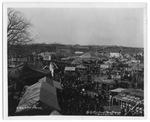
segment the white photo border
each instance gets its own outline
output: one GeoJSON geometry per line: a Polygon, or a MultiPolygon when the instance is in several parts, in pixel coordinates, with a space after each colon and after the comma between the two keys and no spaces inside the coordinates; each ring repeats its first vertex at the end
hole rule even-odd
{"type": "Polygon", "coordinates": [[[27,120],[29,119],[33,119],[37,120],[42,119],[60,119],[58,120],[66,119],[79,119],[77,120],[86,119],[108,119],[108,116],[22,116],[8,117],[8,89],[7,91],[8,83],[5,81],[8,81],[7,66],[7,28],[6,30],[7,24],[7,8],[11,7],[11,8],[15,7],[16,8],[59,8],[63,7],[70,8],[93,8],[99,8],[103,7],[106,8],[110,8],[110,4],[111,6],[111,8],[129,8],[144,8],[144,31],[144,72],[144,82],[145,80],[144,87],[144,107],[145,105],[144,112],[144,117],[123,117],[109,116],[109,119],[143,119],[147,118],[147,94],[147,70],[147,28],[147,7],[146,3],[119,3],[115,2],[117,3],[3,3],[3,40],[2,44],[3,48],[3,59],[2,57],[3,63],[2,67],[3,71],[2,70],[3,74],[3,115],[4,119],[9,119],[7,120],[16,119],[18,120],[23,119],[27,120]]]}

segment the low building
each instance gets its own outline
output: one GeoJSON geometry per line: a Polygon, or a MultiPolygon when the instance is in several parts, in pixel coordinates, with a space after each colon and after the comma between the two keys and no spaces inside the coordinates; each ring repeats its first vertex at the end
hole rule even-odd
{"type": "Polygon", "coordinates": [[[14,67],[20,63],[27,62],[28,60],[28,58],[26,57],[15,57],[13,58],[9,58],[8,61],[8,66],[10,67],[14,67]]]}
{"type": "Polygon", "coordinates": [[[110,58],[118,58],[123,56],[119,53],[117,52],[116,52],[110,52],[110,58]]]}
{"type": "Polygon", "coordinates": [[[120,107],[120,111],[122,115],[129,116],[144,116],[144,92],[142,90],[132,89],[127,89],[125,90],[121,90],[121,92],[119,92],[119,94],[113,97],[112,98],[112,105],[114,105],[114,102],[117,102],[120,107]]]}

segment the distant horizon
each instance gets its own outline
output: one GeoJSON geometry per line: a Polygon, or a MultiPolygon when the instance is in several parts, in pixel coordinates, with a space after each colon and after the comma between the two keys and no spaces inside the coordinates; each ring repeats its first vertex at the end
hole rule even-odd
{"type": "Polygon", "coordinates": [[[38,7],[40,8],[13,8],[17,11],[20,11],[23,15],[23,16],[29,20],[30,20],[33,25],[32,29],[31,27],[31,32],[33,36],[34,36],[38,35],[39,39],[35,40],[36,43],[40,43],[43,42],[48,44],[51,43],[58,43],[74,45],[74,44],[87,45],[119,45],[127,47],[144,47],[144,23],[145,25],[144,16],[144,9],[142,8],[42,8],[38,7]]]}
{"type": "Polygon", "coordinates": [[[117,45],[96,45],[92,44],[94,45],[89,44],[91,45],[87,44],[72,44],[58,43],[57,42],[51,43],[42,42],[39,42],[35,43],[29,43],[26,45],[31,44],[44,44],[49,45],[54,44],[58,45],[56,44],[61,45],[69,45],[76,46],[74,45],[85,46],[106,46],[111,47],[112,46],[123,47],[136,48],[143,48],[144,50],[144,47],[133,47],[129,46],[117,45]]]}

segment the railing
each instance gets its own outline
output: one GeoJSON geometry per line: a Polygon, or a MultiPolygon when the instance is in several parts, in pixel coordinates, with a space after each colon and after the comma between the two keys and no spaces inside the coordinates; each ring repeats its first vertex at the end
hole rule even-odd
{"type": "Polygon", "coordinates": [[[141,102],[137,102],[136,105],[131,108],[131,110],[126,113],[125,112],[125,116],[126,116],[134,110],[140,103],[141,102]]]}

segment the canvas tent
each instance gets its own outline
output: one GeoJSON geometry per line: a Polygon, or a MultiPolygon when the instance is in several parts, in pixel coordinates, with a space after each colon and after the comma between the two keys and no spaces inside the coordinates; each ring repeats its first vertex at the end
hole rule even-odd
{"type": "Polygon", "coordinates": [[[75,71],[75,67],[65,67],[65,71],[75,71]]]}
{"type": "Polygon", "coordinates": [[[107,69],[111,66],[108,64],[101,64],[100,67],[102,69],[107,69]]]}
{"type": "Polygon", "coordinates": [[[8,75],[10,77],[8,78],[18,79],[22,78],[20,79],[24,80],[32,78],[40,78],[45,76],[49,74],[51,72],[48,70],[42,69],[34,67],[26,63],[22,63],[16,66],[17,67],[12,68],[8,75]]]}
{"type": "Polygon", "coordinates": [[[45,82],[41,81],[40,81],[31,86],[26,89],[25,93],[21,99],[16,110],[16,114],[18,112],[20,112],[24,110],[29,109],[29,110],[33,108],[31,107],[35,107],[33,106],[39,101],[45,104],[51,108],[53,110],[58,110],[59,112],[60,108],[58,104],[56,89],[56,88],[49,84],[45,82]]]}
{"type": "Polygon", "coordinates": [[[78,58],[75,59],[70,63],[75,64],[82,64],[82,59],[78,58]]]}
{"type": "Polygon", "coordinates": [[[114,84],[116,82],[114,80],[110,79],[102,79],[102,83],[107,84],[114,84]]]}
{"type": "Polygon", "coordinates": [[[136,64],[138,65],[134,65],[131,69],[135,71],[144,71],[144,64],[136,64]]]}
{"type": "Polygon", "coordinates": [[[44,77],[38,80],[41,82],[42,82],[42,81],[47,83],[56,88],[61,89],[62,89],[61,84],[60,82],[54,80],[47,77],[44,77]]]}
{"type": "Polygon", "coordinates": [[[126,89],[128,90],[124,90],[120,93],[124,93],[130,95],[136,96],[142,98],[144,98],[144,94],[143,90],[135,89],[126,89]]]}
{"type": "Polygon", "coordinates": [[[87,67],[81,64],[77,66],[76,67],[76,68],[81,69],[86,69],[87,67]]]}
{"type": "Polygon", "coordinates": [[[55,111],[52,111],[50,115],[61,115],[58,111],[54,110],[55,111]]]}
{"type": "Polygon", "coordinates": [[[79,58],[89,60],[99,60],[100,58],[95,54],[89,52],[84,54],[80,56],[79,57],[79,58]]]}
{"type": "Polygon", "coordinates": [[[52,79],[49,79],[48,77],[44,77],[40,79],[39,78],[39,82],[45,82],[51,85],[52,86],[54,86],[52,79]]]}
{"type": "Polygon", "coordinates": [[[117,52],[110,52],[110,57],[113,57],[118,58],[123,56],[119,53],[117,52]]]}
{"type": "Polygon", "coordinates": [[[122,88],[118,88],[116,89],[110,90],[110,92],[120,93],[122,91],[127,89],[122,88]]]}
{"type": "Polygon", "coordinates": [[[84,55],[79,56],[72,61],[72,64],[82,64],[84,62],[90,63],[90,61],[94,61],[99,60],[101,59],[95,54],[90,52],[86,53],[82,54],[84,55]]]}

